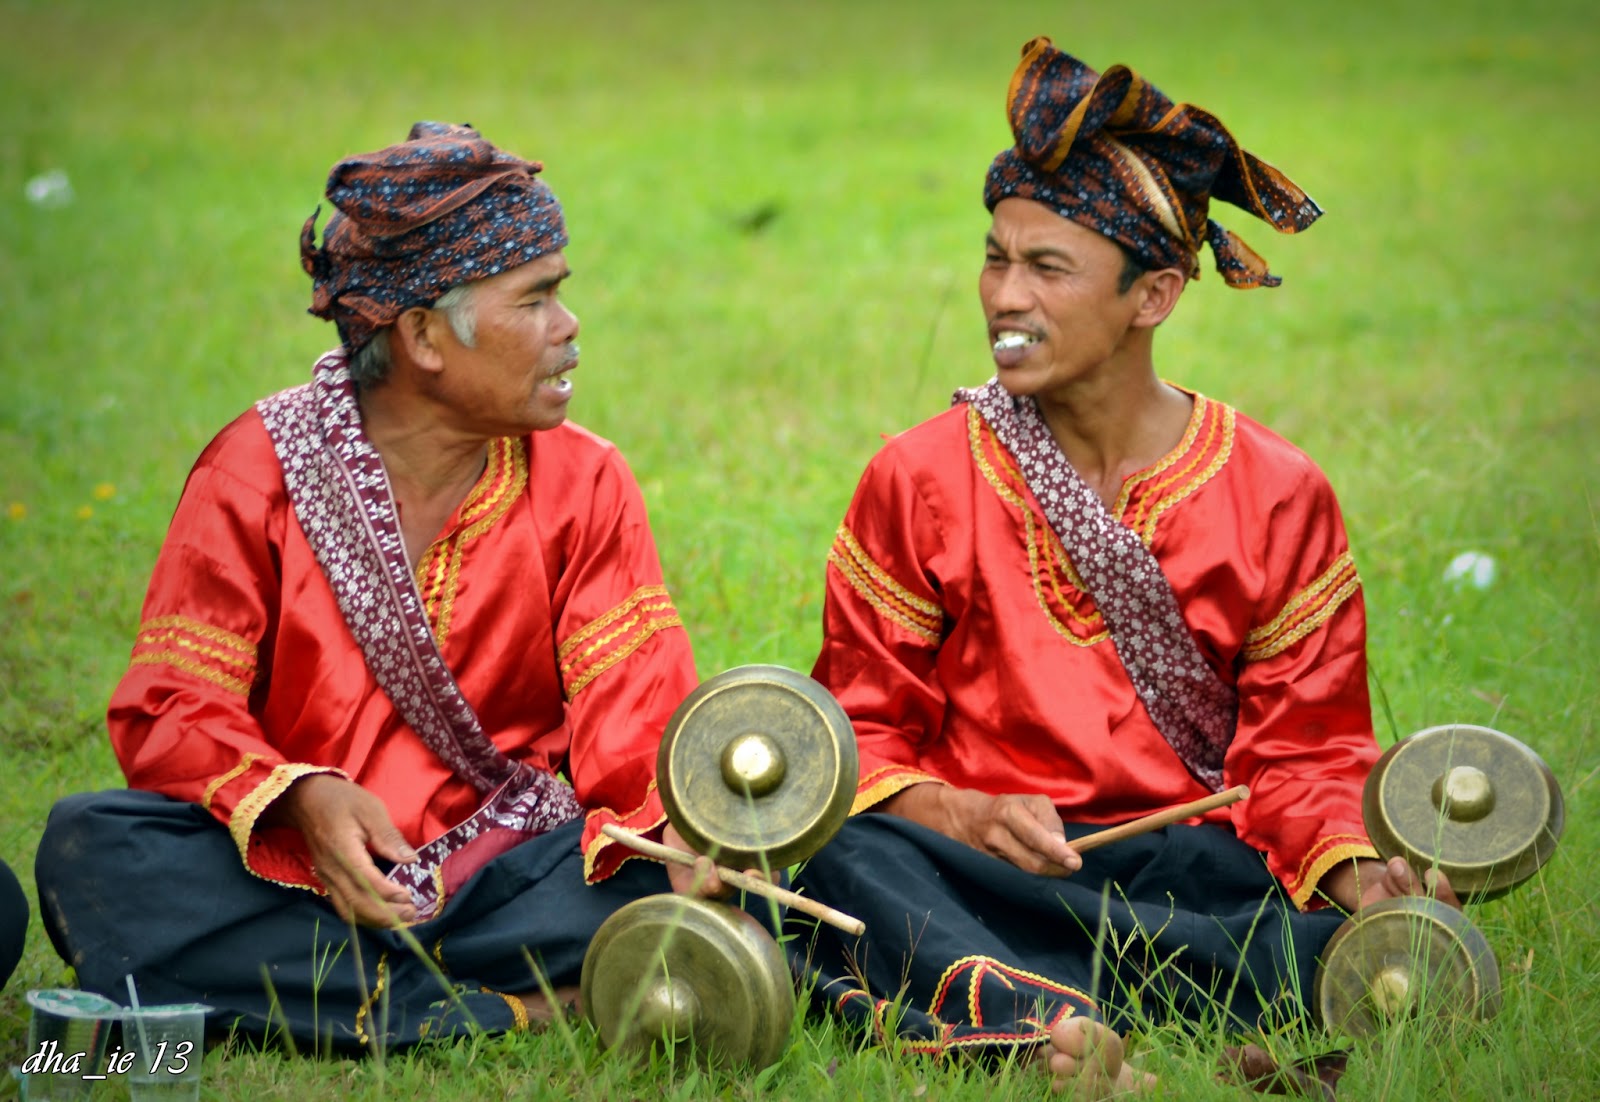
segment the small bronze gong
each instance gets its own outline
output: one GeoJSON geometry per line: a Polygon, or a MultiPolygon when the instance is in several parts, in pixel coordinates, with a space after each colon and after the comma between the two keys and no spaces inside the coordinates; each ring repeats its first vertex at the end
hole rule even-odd
{"type": "Polygon", "coordinates": [[[1564,803],[1560,789],[1549,767],[1533,750],[1506,734],[1480,726],[1451,725],[1429,728],[1399,742],[1384,753],[1367,778],[1363,794],[1363,815],[1374,846],[1387,858],[1401,855],[1421,870],[1437,863],[1460,897],[1498,894],[1531,877],[1553,853],[1564,825],[1564,803]]]}
{"type": "Polygon", "coordinates": [[[643,897],[621,908],[602,924],[586,952],[581,975],[583,1009],[606,1048],[635,1054],[656,1046],[693,1053],[699,1062],[739,1063],[761,1068],[777,1061],[786,1047],[796,1000],[785,958],[771,935],[749,914],[728,905],[669,894],[643,897]]]}
{"type": "Polygon", "coordinates": [[[1454,908],[1425,896],[1405,896],[1372,904],[1338,929],[1326,946],[1313,985],[1312,1004],[1325,1027],[1352,1037],[1369,1036],[1392,1022],[1407,1016],[1492,1018],[1500,1008],[1500,982],[1497,962],[1483,935],[1454,908]]]}
{"type": "Polygon", "coordinates": [[[700,684],[673,713],[660,744],[657,765],[659,791],[669,820],[689,846],[726,866],[783,868],[808,856],[833,836],[847,816],[855,794],[859,769],[853,726],[832,694],[807,676],[777,665],[750,665],[728,670],[700,684]]]}

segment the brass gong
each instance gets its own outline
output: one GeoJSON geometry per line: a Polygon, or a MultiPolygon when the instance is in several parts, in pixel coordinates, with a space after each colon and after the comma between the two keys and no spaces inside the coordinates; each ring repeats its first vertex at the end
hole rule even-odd
{"type": "Polygon", "coordinates": [[[659,746],[657,770],[661,797],[670,822],[690,847],[723,865],[740,868],[788,866],[815,852],[841,827],[855,796],[859,767],[853,727],[841,706],[825,688],[805,675],[775,665],[750,665],[730,669],[705,681],[688,696],[672,715],[659,746]]]}
{"type": "Polygon", "coordinates": [[[1531,877],[1553,853],[1564,825],[1563,793],[1547,765],[1534,751],[1510,736],[1488,728],[1468,725],[1431,727],[1397,743],[1382,755],[1367,779],[1363,794],[1363,816],[1373,844],[1385,857],[1402,856],[1422,870],[1436,862],[1460,897],[1497,895],[1531,877]]]}
{"type": "Polygon", "coordinates": [[[1406,896],[1381,901],[1366,908],[1336,931],[1325,949],[1313,984],[1312,1003],[1320,1020],[1328,1029],[1353,1037],[1371,1036],[1392,1021],[1411,1016],[1491,1019],[1500,1008],[1500,982],[1497,962],[1482,934],[1455,908],[1423,896],[1406,896]]]}
{"type": "Polygon", "coordinates": [[[793,984],[782,952],[770,934],[751,915],[728,905],[668,893],[636,899],[611,915],[595,934],[585,956],[580,980],[584,1012],[607,1049],[636,1053],[658,1046],[675,1051],[691,1051],[699,1061],[749,1064],[759,1069],[777,1061],[786,1047],[795,1007],[793,984]]]}

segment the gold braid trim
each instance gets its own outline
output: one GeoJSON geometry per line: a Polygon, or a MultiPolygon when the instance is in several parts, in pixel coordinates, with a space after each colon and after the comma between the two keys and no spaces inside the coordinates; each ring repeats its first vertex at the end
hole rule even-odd
{"type": "Polygon", "coordinates": [[[908,766],[890,765],[881,768],[863,778],[849,813],[858,814],[907,788],[917,784],[931,782],[941,784],[949,783],[940,778],[908,766]]]}
{"type": "MultiPolygon", "coordinates": [[[[590,883],[600,854],[608,845],[617,844],[616,840],[603,833],[598,833],[585,852],[583,874],[586,883],[590,883]]],[[[644,810],[649,802],[649,794],[657,789],[657,781],[653,777],[647,786],[645,798],[637,808],[625,815],[615,818],[619,826],[625,823],[644,810]]],[[[637,828],[627,828],[637,835],[642,835],[667,821],[664,813],[651,822],[637,828]]],[[[619,869],[627,860],[636,859],[654,860],[630,849],[618,865],[619,869]]],[[[588,813],[589,818],[611,809],[599,808],[588,813]]]]}
{"type": "Polygon", "coordinates": [[[630,656],[658,631],[683,625],[664,586],[643,586],[621,604],[576,632],[558,650],[568,701],[572,700],[598,676],[630,656]],[[577,654],[573,653],[578,646],[591,640],[590,644],[577,654]],[[614,629],[603,635],[598,634],[613,625],[614,629]]]}
{"type": "Polygon", "coordinates": [[[387,978],[387,951],[380,955],[376,970],[376,984],[370,996],[358,1009],[355,1019],[354,1030],[358,1041],[363,1044],[369,1044],[371,1040],[365,1025],[373,1008],[382,994],[387,978]]]}
{"type": "Polygon", "coordinates": [[[244,774],[255,762],[261,760],[262,755],[252,752],[244,754],[236,766],[212,780],[204,791],[201,801],[201,806],[209,811],[212,802],[217,792],[229,782],[244,774]]]}
{"type": "Polygon", "coordinates": [[[1252,630],[1246,635],[1244,654],[1245,661],[1258,661],[1275,656],[1322,626],[1361,586],[1351,553],[1346,551],[1325,572],[1292,598],[1275,618],[1264,626],[1252,630]]]}
{"type": "Polygon", "coordinates": [[[247,638],[181,615],[152,618],[140,625],[139,634],[159,633],[166,629],[174,629],[227,647],[239,653],[240,658],[235,660],[239,665],[254,665],[257,653],[257,646],[247,638]]]}
{"type": "Polygon", "coordinates": [[[1033,513],[1021,493],[1005,482],[984,454],[984,439],[989,439],[1008,475],[1025,484],[1019,471],[1007,465],[1005,450],[976,409],[969,406],[968,417],[969,445],[974,462],[999,497],[1017,510],[1023,521],[1030,573],[1036,602],[1047,621],[1060,637],[1074,646],[1089,647],[1109,639],[1110,635],[1098,610],[1086,617],[1078,612],[1070,598],[1062,592],[1057,570],[1041,560],[1041,548],[1058,563],[1068,585],[1087,596],[1086,588],[1076,573],[1064,548],[1048,524],[1036,525],[1033,513]],[[1095,633],[1085,637],[1079,636],[1052,611],[1045,587],[1046,581],[1060,606],[1072,620],[1095,633]]]}
{"type": "Polygon", "coordinates": [[[1382,859],[1375,848],[1365,839],[1355,835],[1334,835],[1319,839],[1301,863],[1291,895],[1291,900],[1297,908],[1304,910],[1316,890],[1321,878],[1336,866],[1347,860],[1363,858],[1382,859]]]}
{"type": "Polygon", "coordinates": [[[178,670],[211,682],[239,695],[248,695],[251,686],[250,682],[229,675],[172,651],[168,650],[135,654],[130,661],[131,666],[147,664],[166,664],[178,670]]]}
{"type": "Polygon", "coordinates": [[[942,614],[936,616],[920,611],[924,606],[938,608],[914,596],[890,578],[866,553],[845,526],[841,525],[828,555],[828,562],[863,600],[887,620],[904,628],[924,641],[933,644],[939,643],[942,614]]]}
{"type": "Polygon", "coordinates": [[[1150,507],[1147,518],[1140,527],[1139,534],[1147,547],[1153,542],[1158,521],[1165,512],[1178,504],[1210,481],[1230,458],[1235,434],[1235,411],[1230,407],[1223,405],[1219,416],[1207,426],[1207,439],[1195,457],[1196,461],[1211,447],[1212,441],[1220,429],[1221,439],[1211,460],[1191,478],[1169,492],[1165,483],[1158,490],[1168,491],[1150,507]]]}
{"type": "Polygon", "coordinates": [[[611,624],[627,615],[639,604],[650,599],[668,597],[665,585],[642,586],[612,609],[591,621],[575,632],[558,647],[558,658],[564,659],[589,639],[602,631],[611,624]]]}
{"type": "Polygon", "coordinates": [[[1126,519],[1134,490],[1160,479],[1155,496],[1159,495],[1159,489],[1174,480],[1173,476],[1162,478],[1173,466],[1189,455],[1194,446],[1202,427],[1206,424],[1209,411],[1213,402],[1196,392],[1193,396],[1194,405],[1183,435],[1178,444],[1153,466],[1132,475],[1124,482],[1117,498],[1110,510],[1112,514],[1120,519],[1126,519]]]}
{"type": "Polygon", "coordinates": [[[521,438],[498,438],[490,441],[488,458],[484,472],[459,509],[456,529],[451,535],[431,545],[417,566],[416,576],[438,644],[442,646],[449,634],[464,551],[467,543],[493,528],[506,514],[526,487],[528,475],[526,444],[521,438]]]}
{"type": "Polygon", "coordinates": [[[235,807],[227,825],[246,869],[259,878],[289,886],[316,890],[307,885],[290,883],[260,876],[250,865],[248,847],[257,820],[269,805],[299,778],[314,774],[332,774],[348,780],[347,774],[336,768],[297,763],[284,763],[276,766],[268,777],[242,798],[235,807]]]}
{"type": "Polygon", "coordinates": [[[530,1027],[529,1018],[525,1004],[516,996],[486,987],[480,987],[480,993],[497,996],[504,1000],[511,1011],[514,1019],[514,1032],[526,1032],[530,1027]]]}

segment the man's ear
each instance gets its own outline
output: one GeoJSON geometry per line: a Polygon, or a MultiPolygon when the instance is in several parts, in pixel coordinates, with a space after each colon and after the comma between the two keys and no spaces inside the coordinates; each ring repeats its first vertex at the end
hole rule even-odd
{"type": "Polygon", "coordinates": [[[1187,283],[1187,276],[1178,268],[1164,268],[1144,273],[1138,280],[1143,300],[1132,322],[1133,326],[1151,328],[1158,325],[1170,315],[1187,283]]]}
{"type": "Polygon", "coordinates": [[[429,372],[437,372],[443,370],[444,362],[441,346],[441,329],[448,324],[440,313],[424,307],[418,306],[405,310],[394,323],[391,340],[397,341],[405,357],[420,369],[429,372]]]}

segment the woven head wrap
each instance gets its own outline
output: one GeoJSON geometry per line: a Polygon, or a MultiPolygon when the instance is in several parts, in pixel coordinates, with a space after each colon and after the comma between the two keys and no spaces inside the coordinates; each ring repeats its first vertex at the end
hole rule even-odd
{"type": "Polygon", "coordinates": [[[1026,44],[1010,84],[1007,108],[1016,146],[999,153],[989,169],[983,198],[989,211],[1010,196],[1035,200],[1127,247],[1150,269],[1175,267],[1197,279],[1201,243],[1210,243],[1218,270],[1231,287],[1277,286],[1281,280],[1270,274],[1265,261],[1236,236],[1207,216],[1211,196],[1236,205],[1290,234],[1306,228],[1322,214],[1318,205],[1280,171],[1243,150],[1213,114],[1188,104],[1176,104],[1125,66],[1116,65],[1101,75],[1040,36],[1026,44]]]}
{"type": "Polygon", "coordinates": [[[405,142],[340,161],[330,173],[325,194],[336,208],[325,227],[321,249],[314,245],[317,211],[306,221],[301,234],[302,265],[314,280],[311,314],[335,321],[346,349],[352,354],[410,307],[429,305],[456,284],[497,275],[567,245],[560,204],[549,188],[535,176],[543,167],[497,149],[471,127],[419,121],[405,142]]]}

